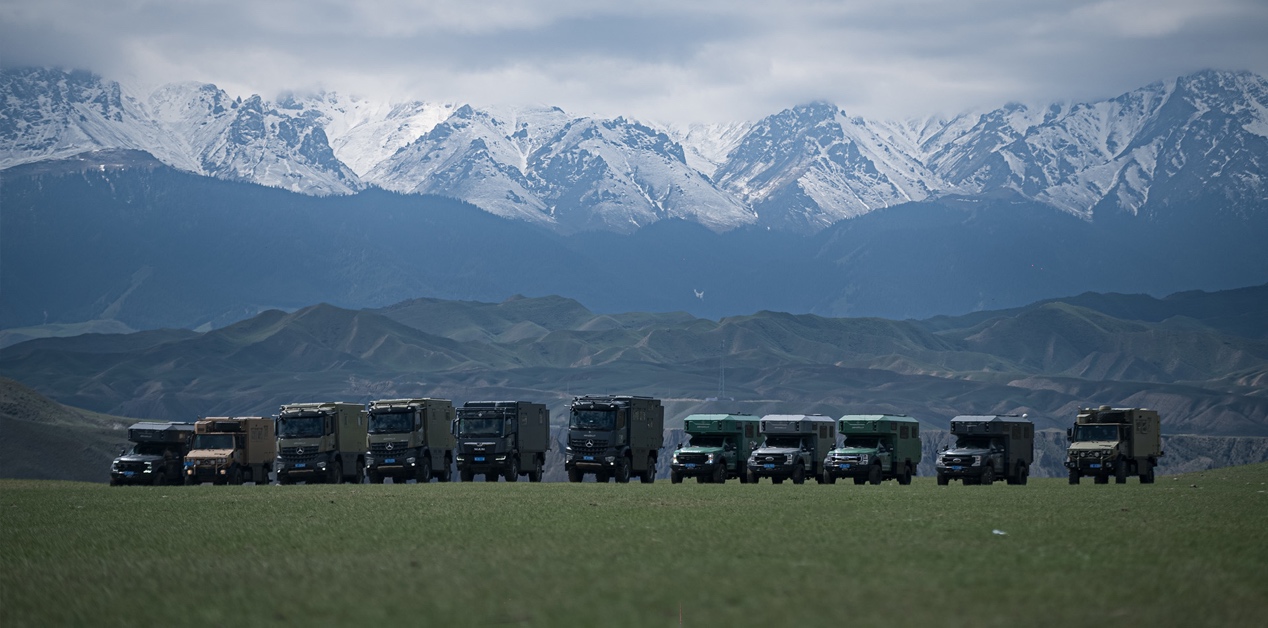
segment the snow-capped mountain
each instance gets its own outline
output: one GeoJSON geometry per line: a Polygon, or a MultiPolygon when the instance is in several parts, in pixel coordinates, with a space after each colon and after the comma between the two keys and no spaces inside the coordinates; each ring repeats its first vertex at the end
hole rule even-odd
{"type": "Polygon", "coordinates": [[[1088,220],[1112,214],[1155,216],[1206,198],[1234,217],[1263,210],[1268,162],[1268,82],[1253,73],[1207,71],[1150,85],[1110,99],[1087,103],[1011,104],[989,111],[905,121],[870,120],[851,116],[831,103],[796,106],[753,123],[681,127],[572,116],[552,106],[488,109],[467,105],[412,102],[382,103],[330,93],[281,97],[275,104],[257,96],[233,98],[212,84],[170,84],[139,100],[117,84],[84,72],[53,70],[0,70],[0,168],[104,149],[143,149],[171,166],[203,175],[260,183],[310,195],[351,194],[370,184],[397,192],[437,194],[462,199],[495,214],[570,232],[594,229],[628,232],[666,218],[684,218],[720,231],[754,223],[807,232],[882,208],[949,195],[1016,194],[1088,220]]]}

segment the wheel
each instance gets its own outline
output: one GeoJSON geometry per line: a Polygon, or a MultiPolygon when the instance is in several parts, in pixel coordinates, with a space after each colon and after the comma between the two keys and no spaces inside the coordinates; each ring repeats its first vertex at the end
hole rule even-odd
{"type": "Polygon", "coordinates": [[[460,481],[465,482],[470,482],[474,481],[475,472],[468,468],[466,469],[460,469],[460,481]]]}
{"type": "Polygon", "coordinates": [[[792,480],[793,484],[798,485],[804,484],[805,478],[805,470],[803,466],[798,465],[795,468],[792,475],[792,480]]]}
{"type": "Polygon", "coordinates": [[[584,474],[578,470],[574,468],[575,469],[568,469],[567,474],[569,482],[577,483],[583,481],[584,474]]]}
{"type": "Polygon", "coordinates": [[[900,485],[910,485],[911,483],[913,472],[910,464],[904,464],[904,469],[902,474],[898,476],[897,480],[900,485]]]}
{"type": "Polygon", "coordinates": [[[655,482],[656,476],[656,461],[653,456],[649,455],[645,469],[640,478],[641,482],[645,484],[650,484],[655,482]]]}
{"type": "Polygon", "coordinates": [[[432,460],[429,453],[423,455],[421,462],[421,466],[416,468],[414,474],[415,478],[418,483],[428,483],[431,481],[433,474],[432,460]]]}
{"type": "Polygon", "coordinates": [[[1139,474],[1140,484],[1150,484],[1154,483],[1155,476],[1154,471],[1154,465],[1148,461],[1144,463],[1144,470],[1139,474]]]}
{"type": "Polygon", "coordinates": [[[1016,482],[1017,485],[1026,485],[1028,481],[1029,470],[1029,466],[1019,462],[1016,482]]]}
{"type": "Polygon", "coordinates": [[[867,481],[872,485],[880,485],[883,479],[883,473],[880,465],[872,465],[869,470],[867,481]]]}
{"type": "MultiPolygon", "coordinates": [[[[453,462],[451,457],[447,453],[444,458],[444,464],[440,473],[436,474],[429,470],[428,475],[429,479],[434,476],[438,482],[446,483],[452,481],[453,477],[453,462]]],[[[431,469],[430,465],[427,469],[431,469]]]]}
{"type": "Polygon", "coordinates": [[[836,481],[836,476],[829,471],[825,470],[822,477],[822,482],[826,484],[833,485],[836,481]]]}
{"type": "Polygon", "coordinates": [[[995,476],[993,467],[988,465],[983,471],[978,483],[985,485],[992,485],[994,481],[995,476]]]}
{"type": "Polygon", "coordinates": [[[745,473],[748,479],[748,483],[753,484],[758,484],[759,480],[758,476],[750,470],[745,473]]]}
{"type": "Polygon", "coordinates": [[[534,469],[530,472],[528,477],[530,482],[542,482],[544,472],[542,460],[538,457],[535,457],[534,469]]]}
{"type": "Polygon", "coordinates": [[[867,478],[859,476],[852,477],[853,484],[857,485],[861,485],[866,484],[867,478]]]}
{"type": "Polygon", "coordinates": [[[675,470],[671,470],[670,479],[672,484],[679,484],[683,482],[683,477],[681,471],[675,470]]]}
{"type": "Polygon", "coordinates": [[[939,486],[945,486],[949,484],[949,478],[945,474],[941,473],[937,473],[936,477],[936,481],[939,486]]]}
{"type": "Polygon", "coordinates": [[[615,471],[615,481],[622,484],[629,482],[631,475],[631,464],[629,458],[623,457],[618,460],[615,471]]]}
{"type": "MultiPolygon", "coordinates": [[[[196,485],[193,476],[187,476],[183,480],[183,485],[188,486],[196,485]]],[[[117,485],[116,481],[112,479],[110,484],[113,486],[117,485]]]]}
{"type": "Polygon", "coordinates": [[[341,483],[343,479],[342,468],[342,463],[341,459],[337,457],[335,463],[329,467],[328,477],[326,478],[328,483],[334,484],[341,483]]]}
{"type": "Polygon", "coordinates": [[[718,464],[715,470],[713,480],[714,483],[725,483],[727,476],[727,472],[724,464],[718,464]]]}
{"type": "Polygon", "coordinates": [[[738,473],[738,477],[741,484],[745,484],[749,483],[749,475],[746,470],[741,469],[738,473]]]}
{"type": "Polygon", "coordinates": [[[154,474],[152,478],[152,485],[156,486],[160,486],[164,484],[164,474],[161,470],[160,472],[154,474]]]}
{"type": "Polygon", "coordinates": [[[1081,476],[1077,469],[1069,469],[1069,485],[1079,485],[1081,476]]]}
{"type": "Polygon", "coordinates": [[[1114,471],[1116,484],[1125,484],[1127,480],[1127,462],[1120,457],[1116,462],[1114,471]]]}
{"type": "Polygon", "coordinates": [[[242,469],[235,465],[230,472],[228,482],[232,485],[243,485],[243,478],[242,469]]]}
{"type": "Polygon", "coordinates": [[[510,457],[509,463],[504,475],[504,479],[508,482],[516,482],[518,479],[520,471],[519,466],[519,454],[513,452],[510,457]]]}

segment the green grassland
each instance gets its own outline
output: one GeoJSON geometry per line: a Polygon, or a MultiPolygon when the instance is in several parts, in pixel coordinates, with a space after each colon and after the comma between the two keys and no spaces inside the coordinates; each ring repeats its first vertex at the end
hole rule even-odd
{"type": "Polygon", "coordinates": [[[59,624],[94,625],[152,624],[233,625],[281,624],[615,626],[818,626],[822,625],[1071,626],[1261,625],[1268,614],[1268,464],[1160,478],[1156,485],[1069,485],[1063,480],[1033,480],[1029,486],[941,487],[925,476],[908,486],[693,484],[470,484],[115,488],[70,482],[0,481],[0,623],[7,627],[59,624]]]}

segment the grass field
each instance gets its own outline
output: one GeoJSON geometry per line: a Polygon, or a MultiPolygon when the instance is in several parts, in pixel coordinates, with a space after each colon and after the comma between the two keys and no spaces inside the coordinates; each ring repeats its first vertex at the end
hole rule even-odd
{"type": "Polygon", "coordinates": [[[683,484],[473,484],[118,488],[66,482],[0,481],[0,625],[239,625],[278,624],[617,626],[1056,626],[1262,626],[1268,616],[1268,465],[1255,465],[1159,479],[1157,485],[1067,485],[1064,480],[1033,480],[1029,486],[937,487],[932,478],[917,478],[911,486],[683,484]]]}

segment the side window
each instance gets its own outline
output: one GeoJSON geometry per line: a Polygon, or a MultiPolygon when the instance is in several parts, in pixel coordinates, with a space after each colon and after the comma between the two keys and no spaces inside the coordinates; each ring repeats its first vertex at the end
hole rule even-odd
{"type": "Polygon", "coordinates": [[[617,429],[624,429],[626,422],[626,411],[618,411],[616,425],[617,429]]]}
{"type": "Polygon", "coordinates": [[[1023,429],[1021,425],[1015,425],[1012,430],[1014,438],[1022,438],[1023,429]]]}
{"type": "Polygon", "coordinates": [[[903,425],[900,430],[900,438],[905,439],[909,438],[909,430],[908,426],[903,425]]]}
{"type": "Polygon", "coordinates": [[[911,429],[911,438],[915,438],[919,436],[919,429],[918,425],[916,426],[912,426],[911,429]]]}

